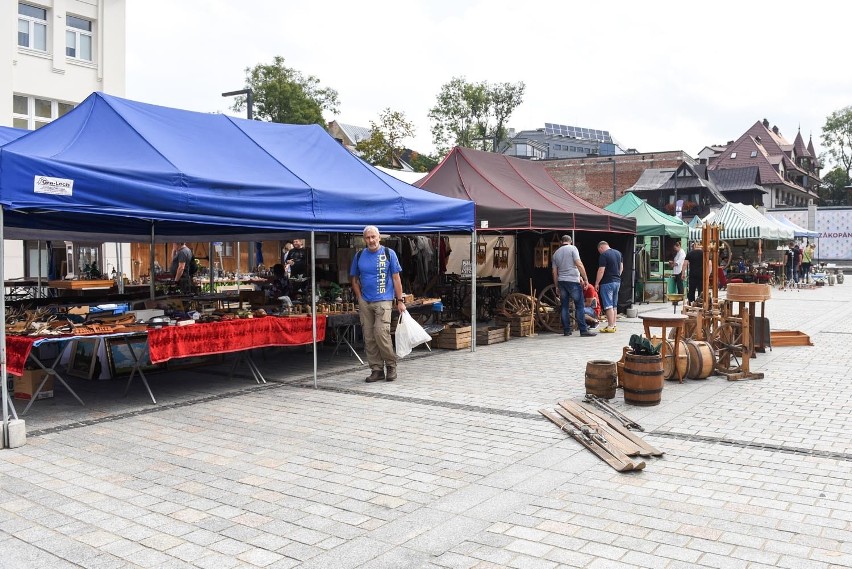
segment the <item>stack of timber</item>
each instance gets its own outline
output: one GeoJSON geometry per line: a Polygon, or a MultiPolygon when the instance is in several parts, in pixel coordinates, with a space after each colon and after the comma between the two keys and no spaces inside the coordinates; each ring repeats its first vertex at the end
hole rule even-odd
{"type": "Polygon", "coordinates": [[[530,336],[532,332],[533,314],[528,315],[508,316],[496,315],[494,319],[496,326],[504,326],[508,325],[510,329],[510,335],[514,337],[521,337],[530,336]]]}
{"type": "Polygon", "coordinates": [[[621,472],[638,471],[644,469],[646,463],[640,457],[662,456],[663,452],[650,445],[625,427],[622,420],[617,419],[610,414],[587,403],[579,403],[569,400],[563,400],[558,403],[558,407],[554,410],[540,409],[540,413],[617,471],[621,472]]]}
{"type": "Polygon", "coordinates": [[[455,350],[470,348],[471,344],[471,326],[447,326],[441,332],[432,335],[432,347],[455,350]]]}

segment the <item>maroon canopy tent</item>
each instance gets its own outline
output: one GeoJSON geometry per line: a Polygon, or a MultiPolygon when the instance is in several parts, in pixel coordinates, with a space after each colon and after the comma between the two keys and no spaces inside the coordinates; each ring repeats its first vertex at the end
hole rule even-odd
{"type": "Polygon", "coordinates": [[[414,185],[440,195],[474,201],[477,228],[481,230],[485,221],[489,231],[518,231],[529,230],[552,231],[593,231],[635,234],[637,225],[634,219],[622,217],[586,202],[563,187],[552,178],[541,162],[520,159],[498,154],[457,147],[428,175],[414,185]]]}

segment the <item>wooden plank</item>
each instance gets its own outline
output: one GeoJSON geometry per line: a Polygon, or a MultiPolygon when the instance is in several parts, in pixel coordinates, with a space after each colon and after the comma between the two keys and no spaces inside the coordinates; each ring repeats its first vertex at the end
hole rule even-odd
{"type": "Polygon", "coordinates": [[[620,423],[606,413],[598,410],[592,406],[586,403],[578,403],[583,409],[603,420],[611,427],[616,430],[626,438],[630,440],[647,451],[653,456],[662,456],[664,453],[646,442],[643,439],[627,429],[620,423]]]}

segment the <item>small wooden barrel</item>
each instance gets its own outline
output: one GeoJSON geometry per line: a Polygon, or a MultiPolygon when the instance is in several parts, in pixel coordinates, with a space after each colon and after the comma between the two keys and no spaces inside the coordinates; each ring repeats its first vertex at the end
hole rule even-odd
{"type": "Polygon", "coordinates": [[[660,403],[664,383],[662,358],[660,354],[652,355],[638,355],[626,352],[622,385],[625,403],[640,406],[654,406],[660,403]]]}
{"type": "MultiPolygon", "coordinates": [[[[666,340],[666,357],[663,363],[664,379],[669,380],[678,380],[678,371],[680,371],[680,377],[686,377],[689,364],[689,354],[685,343],[682,339],[679,346],[677,368],[674,364],[674,348],[675,344],[674,340],[666,340]]],[[[652,344],[659,346],[663,340],[659,337],[655,337],[651,339],[652,344]]]]}
{"type": "Polygon", "coordinates": [[[714,351],[710,343],[704,341],[688,340],[686,344],[689,355],[689,362],[686,377],[693,379],[705,379],[710,376],[715,368],[716,360],[714,351]]]}
{"type": "Polygon", "coordinates": [[[617,369],[616,362],[601,360],[595,360],[587,362],[585,380],[586,393],[606,399],[611,399],[615,397],[617,382],[617,369]]]}

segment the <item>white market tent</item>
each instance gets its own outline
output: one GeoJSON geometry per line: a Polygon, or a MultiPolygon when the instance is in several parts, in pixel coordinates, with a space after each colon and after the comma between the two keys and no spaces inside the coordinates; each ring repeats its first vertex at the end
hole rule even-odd
{"type": "Polygon", "coordinates": [[[767,218],[773,219],[785,226],[793,229],[795,238],[801,237],[816,238],[820,236],[820,232],[806,229],[794,223],[782,214],[774,214],[778,216],[776,217],[771,214],[766,214],[767,218]]]}
{"type": "Polygon", "coordinates": [[[794,238],[794,232],[792,228],[784,227],[777,223],[771,221],[752,206],[729,202],[716,212],[712,212],[702,220],[702,223],[690,229],[690,238],[694,240],[701,239],[703,223],[712,223],[721,224],[724,228],[719,236],[723,239],[753,239],[790,240],[794,238]]]}

